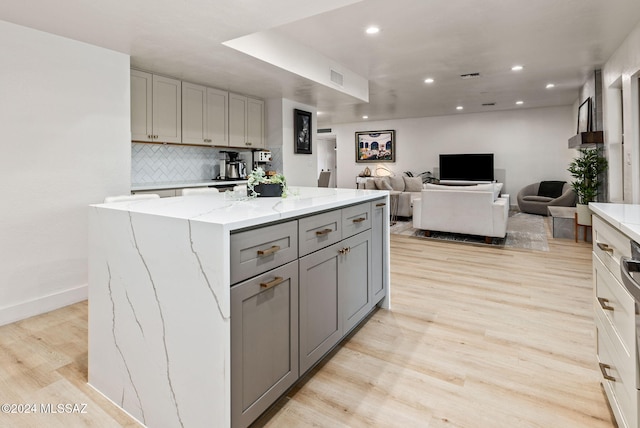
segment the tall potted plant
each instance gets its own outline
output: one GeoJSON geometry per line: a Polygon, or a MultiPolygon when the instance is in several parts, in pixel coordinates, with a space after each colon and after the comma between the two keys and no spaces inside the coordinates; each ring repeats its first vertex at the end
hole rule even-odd
{"type": "Polygon", "coordinates": [[[577,203],[578,223],[585,225],[591,225],[591,214],[587,203],[595,201],[600,191],[602,175],[606,170],[608,165],[606,159],[602,154],[600,148],[589,148],[587,149],[579,149],[579,156],[570,163],[568,170],[574,179],[571,184],[576,193],[578,199],[577,203]]]}

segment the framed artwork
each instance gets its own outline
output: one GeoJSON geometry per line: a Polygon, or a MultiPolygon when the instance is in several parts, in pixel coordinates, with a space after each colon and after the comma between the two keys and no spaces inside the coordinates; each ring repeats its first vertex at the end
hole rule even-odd
{"type": "Polygon", "coordinates": [[[294,153],[305,154],[312,154],[312,142],[311,138],[312,132],[312,116],[310,112],[294,109],[294,153]]]}
{"type": "Polygon", "coordinates": [[[577,135],[583,132],[589,132],[591,129],[591,97],[589,97],[578,107],[577,135]]]}
{"type": "Polygon", "coordinates": [[[395,130],[385,130],[383,131],[377,131],[355,132],[355,142],[356,162],[362,163],[367,162],[395,162],[395,130]]]}

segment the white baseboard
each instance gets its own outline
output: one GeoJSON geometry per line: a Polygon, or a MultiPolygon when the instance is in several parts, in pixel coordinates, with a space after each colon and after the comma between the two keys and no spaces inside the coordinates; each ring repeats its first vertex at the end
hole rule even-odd
{"type": "Polygon", "coordinates": [[[84,285],[73,289],[66,290],[53,294],[11,306],[0,308],[0,326],[45,313],[75,303],[86,300],[88,296],[88,285],[84,285]]]}

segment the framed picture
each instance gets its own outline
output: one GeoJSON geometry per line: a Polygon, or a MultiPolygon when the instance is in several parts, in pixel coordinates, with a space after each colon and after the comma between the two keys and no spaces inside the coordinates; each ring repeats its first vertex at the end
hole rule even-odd
{"type": "Polygon", "coordinates": [[[591,129],[591,97],[589,97],[579,106],[578,113],[577,130],[577,134],[584,132],[589,132],[591,129]]]}
{"type": "Polygon", "coordinates": [[[312,134],[312,116],[310,112],[294,109],[294,153],[305,154],[312,154],[312,142],[311,138],[312,134]]]}
{"type": "Polygon", "coordinates": [[[395,162],[395,130],[385,130],[383,131],[377,131],[355,132],[355,140],[356,162],[395,162]]]}

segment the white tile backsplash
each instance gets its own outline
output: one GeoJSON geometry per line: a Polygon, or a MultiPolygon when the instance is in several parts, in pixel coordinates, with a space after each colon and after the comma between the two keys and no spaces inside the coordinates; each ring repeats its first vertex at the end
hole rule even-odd
{"type": "MultiPolygon", "coordinates": [[[[220,151],[227,150],[238,151],[241,159],[245,161],[249,170],[251,169],[251,161],[252,157],[250,151],[218,148],[155,144],[132,143],[131,179],[133,184],[145,184],[190,181],[199,181],[212,179],[219,174],[218,159],[224,159],[224,154],[220,151]]],[[[266,167],[282,173],[282,150],[279,146],[271,149],[273,161],[266,167]]]]}
{"type": "Polygon", "coordinates": [[[207,147],[182,146],[151,144],[132,143],[132,160],[131,165],[132,171],[131,175],[132,183],[141,184],[160,182],[209,180],[218,172],[213,169],[216,164],[220,155],[219,150],[207,147]]]}

